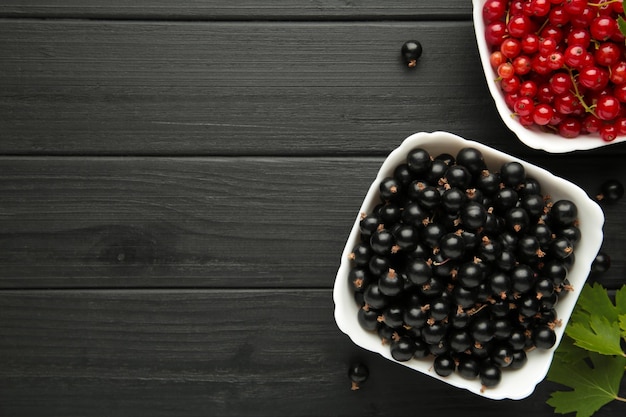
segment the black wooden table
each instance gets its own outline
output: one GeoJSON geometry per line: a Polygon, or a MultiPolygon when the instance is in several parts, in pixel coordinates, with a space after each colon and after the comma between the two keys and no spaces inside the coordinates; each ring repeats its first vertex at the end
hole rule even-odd
{"type": "MultiPolygon", "coordinates": [[[[342,249],[359,206],[384,157],[411,133],[443,129],[486,144],[546,168],[574,182],[593,195],[603,180],[612,177],[626,180],[625,145],[563,155],[549,154],[523,146],[498,118],[480,66],[471,17],[471,2],[459,0],[382,1],[162,0],[2,0],[0,10],[0,416],[240,416],[369,415],[400,416],[549,416],[553,409],[544,403],[555,387],[544,381],[528,399],[493,401],[448,386],[356,347],[334,324],[332,288],[342,249]],[[419,39],[425,51],[416,69],[408,69],[400,60],[399,47],[408,39],[419,39]],[[367,364],[371,376],[359,391],[351,391],[346,369],[353,360],[367,364]]],[[[604,246],[614,262],[600,282],[613,289],[625,283],[625,201],[607,208],[604,246]]],[[[598,416],[623,416],[623,405],[610,404],[598,416]]]]}

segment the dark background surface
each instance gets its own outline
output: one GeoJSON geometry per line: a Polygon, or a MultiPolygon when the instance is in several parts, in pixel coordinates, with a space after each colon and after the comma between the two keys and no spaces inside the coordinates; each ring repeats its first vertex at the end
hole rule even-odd
{"type": "MultiPolygon", "coordinates": [[[[196,416],[414,415],[549,416],[553,410],[544,402],[555,387],[544,381],[529,399],[490,401],[422,376],[355,346],[334,324],[332,289],[342,250],[359,206],[384,157],[414,131],[445,130],[486,144],[543,167],[582,186],[592,197],[606,178],[626,178],[625,144],[559,156],[527,148],[499,120],[479,64],[469,1],[182,1],[4,1],[0,7],[0,416],[196,416]],[[400,60],[399,47],[408,39],[419,39],[425,51],[416,69],[407,69],[400,60]],[[355,359],[367,364],[372,375],[360,391],[351,391],[346,368],[355,359]]],[[[612,268],[598,280],[613,290],[624,284],[625,202],[605,207],[605,251],[612,255],[612,268]]],[[[623,404],[609,404],[597,416],[623,416],[623,404]]]]}

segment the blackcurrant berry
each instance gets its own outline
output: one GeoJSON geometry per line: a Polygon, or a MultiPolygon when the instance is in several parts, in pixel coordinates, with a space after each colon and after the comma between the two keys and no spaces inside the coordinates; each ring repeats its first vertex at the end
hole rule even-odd
{"type": "Polygon", "coordinates": [[[393,173],[393,177],[400,185],[405,187],[411,183],[414,179],[411,171],[409,168],[407,162],[399,165],[395,168],[393,173]]]}
{"type": "Polygon", "coordinates": [[[527,358],[526,352],[524,350],[520,349],[513,352],[512,357],[511,355],[512,361],[509,367],[509,368],[514,369],[520,369],[526,364],[528,359],[527,358]]]}
{"type": "Polygon", "coordinates": [[[481,383],[485,388],[493,387],[499,384],[501,380],[501,372],[500,368],[496,365],[488,362],[483,364],[481,368],[479,374],[481,383]]]}
{"type": "Polygon", "coordinates": [[[445,180],[450,187],[458,188],[464,190],[470,186],[472,177],[471,174],[467,168],[461,165],[454,165],[449,167],[444,176],[445,180]]]}
{"type": "Polygon", "coordinates": [[[375,254],[371,256],[368,265],[369,271],[375,276],[381,275],[387,272],[390,267],[390,262],[389,257],[375,254]]]}
{"type": "Polygon", "coordinates": [[[559,227],[563,227],[568,226],[574,223],[577,218],[578,213],[577,206],[572,201],[568,200],[560,200],[555,202],[550,209],[550,220],[559,227]]]}
{"type": "Polygon", "coordinates": [[[494,208],[498,213],[503,214],[507,212],[510,209],[516,206],[518,202],[518,193],[514,189],[509,187],[505,187],[497,191],[495,195],[494,204],[494,208]]]}
{"type": "Polygon", "coordinates": [[[516,188],[521,185],[525,178],[525,170],[522,164],[518,162],[514,161],[510,161],[503,164],[500,169],[500,177],[502,182],[508,187],[516,188]]]}
{"type": "Polygon", "coordinates": [[[495,333],[495,327],[493,321],[488,317],[482,317],[473,321],[471,325],[471,335],[473,339],[477,342],[482,343],[490,341],[494,337],[495,333]]]}
{"type": "Polygon", "coordinates": [[[465,227],[471,230],[476,230],[484,226],[487,219],[487,211],[483,205],[476,202],[468,202],[461,210],[461,221],[464,226],[465,227]]]}
{"type": "Polygon", "coordinates": [[[391,253],[392,248],[395,244],[395,240],[392,234],[389,230],[385,229],[379,229],[373,233],[370,239],[370,246],[375,253],[381,255],[387,255],[391,253]]]}
{"type": "Polygon", "coordinates": [[[497,344],[492,352],[491,357],[494,363],[501,368],[507,367],[511,364],[512,360],[513,350],[509,345],[505,344],[497,344]]]}
{"type": "Polygon", "coordinates": [[[441,340],[445,337],[447,331],[448,325],[442,322],[436,322],[432,324],[428,324],[422,328],[422,336],[425,342],[431,345],[435,345],[441,340]]]}
{"type": "Polygon", "coordinates": [[[602,184],[600,188],[600,193],[596,197],[598,201],[609,203],[615,203],[623,197],[624,193],[624,186],[619,180],[615,179],[609,179],[602,184]]]}
{"type": "Polygon", "coordinates": [[[462,258],[465,253],[465,242],[463,238],[458,234],[454,233],[448,233],[441,237],[439,244],[439,248],[443,257],[447,259],[458,260],[462,258]]]}
{"type": "Polygon", "coordinates": [[[467,198],[466,193],[462,191],[458,188],[450,188],[443,193],[441,199],[441,205],[444,210],[449,213],[457,213],[461,208],[465,202],[467,198]]]}
{"type": "Polygon", "coordinates": [[[429,216],[428,212],[421,206],[416,202],[409,202],[403,207],[401,215],[401,221],[405,224],[410,225],[414,227],[419,228],[423,227],[425,221],[429,216]]]}
{"type": "Polygon", "coordinates": [[[535,346],[540,349],[548,349],[552,347],[556,342],[556,335],[554,331],[550,326],[546,325],[541,325],[532,330],[532,339],[535,346]]]}
{"type": "Polygon", "coordinates": [[[600,273],[604,273],[610,268],[611,262],[610,256],[604,251],[599,251],[592,263],[592,272],[600,273]]]}
{"type": "Polygon", "coordinates": [[[363,292],[372,281],[371,274],[370,276],[369,271],[363,268],[352,268],[349,273],[348,276],[349,281],[353,290],[359,292],[363,292]]]}
{"type": "Polygon", "coordinates": [[[571,243],[568,238],[562,237],[556,237],[551,243],[549,249],[551,255],[558,259],[564,259],[572,255],[574,249],[571,243]]]}
{"type": "Polygon", "coordinates": [[[401,190],[401,184],[393,177],[387,177],[380,182],[379,189],[380,198],[384,201],[397,200],[402,195],[401,190]]]}
{"type": "Polygon", "coordinates": [[[465,351],[469,349],[473,343],[472,338],[467,330],[459,329],[453,329],[450,333],[448,337],[448,341],[452,352],[460,353],[465,351]]]}
{"type": "Polygon", "coordinates": [[[375,331],[379,325],[378,318],[380,314],[378,310],[371,308],[367,303],[360,308],[358,312],[357,317],[359,324],[364,330],[369,331],[375,331]]]}
{"type": "Polygon", "coordinates": [[[451,375],[455,371],[456,367],[456,363],[450,355],[439,355],[434,360],[433,368],[438,375],[444,377],[451,375]]]}
{"type": "Polygon", "coordinates": [[[487,170],[483,170],[480,174],[476,179],[476,187],[482,191],[485,195],[490,196],[494,195],[500,188],[500,184],[501,182],[499,174],[495,172],[491,172],[487,170]]]}
{"type": "Polygon", "coordinates": [[[416,148],[409,152],[407,156],[407,163],[410,170],[414,175],[422,175],[426,173],[431,168],[432,164],[432,159],[429,153],[425,149],[421,148],[416,148]]]}
{"type": "Polygon", "coordinates": [[[383,309],[389,303],[389,299],[380,289],[377,283],[372,283],[365,289],[364,294],[364,300],[371,308],[378,309],[383,309]]]}
{"type": "Polygon", "coordinates": [[[469,288],[474,288],[479,286],[484,279],[485,275],[485,268],[482,263],[478,262],[470,261],[471,262],[466,262],[460,265],[457,271],[456,278],[459,284],[464,287],[469,288]]]}
{"type": "Polygon", "coordinates": [[[412,304],[404,309],[403,315],[403,320],[405,324],[411,327],[416,328],[422,328],[426,323],[429,317],[427,310],[424,306],[417,304],[412,304]]]}
{"type": "Polygon", "coordinates": [[[409,337],[403,336],[398,336],[393,339],[390,345],[390,351],[391,355],[396,361],[403,362],[407,361],[413,358],[413,355],[415,351],[415,343],[409,337]]]}
{"type": "Polygon", "coordinates": [[[393,329],[400,328],[403,324],[404,315],[404,311],[402,307],[394,304],[395,305],[390,305],[385,308],[379,318],[377,319],[387,326],[393,329]]]}
{"type": "Polygon", "coordinates": [[[395,239],[395,242],[399,249],[410,252],[414,250],[417,246],[419,242],[419,232],[414,226],[410,225],[402,224],[398,228],[394,230],[393,234],[395,239]]]}
{"type": "Polygon", "coordinates": [[[457,367],[457,371],[461,377],[470,380],[476,379],[478,377],[480,370],[480,365],[478,361],[469,355],[463,355],[459,358],[459,362],[457,367]]]}
{"type": "Polygon", "coordinates": [[[410,68],[414,68],[417,64],[418,59],[421,57],[423,50],[422,46],[420,42],[415,40],[410,40],[402,44],[401,50],[401,55],[406,65],[410,68]]]}
{"type": "Polygon", "coordinates": [[[432,269],[430,265],[425,259],[416,258],[409,261],[406,265],[405,273],[410,282],[417,285],[422,285],[427,283],[432,276],[432,269]]]}
{"type": "Polygon", "coordinates": [[[482,154],[478,149],[471,147],[465,147],[460,150],[457,154],[456,161],[457,164],[465,167],[474,176],[476,176],[484,170],[486,169],[486,164],[484,158],[482,154]]]}
{"type": "Polygon", "coordinates": [[[378,286],[381,293],[387,296],[392,297],[400,294],[404,287],[404,279],[399,275],[398,275],[394,269],[389,269],[386,273],[381,276],[378,281],[378,286]]]}
{"type": "Polygon", "coordinates": [[[351,390],[358,390],[363,383],[368,379],[369,375],[369,369],[365,364],[358,362],[351,364],[348,370],[348,375],[352,383],[351,390]]]}
{"type": "Polygon", "coordinates": [[[505,216],[505,223],[510,231],[517,233],[525,233],[530,225],[530,218],[527,211],[521,207],[514,207],[509,209],[505,216]]]}

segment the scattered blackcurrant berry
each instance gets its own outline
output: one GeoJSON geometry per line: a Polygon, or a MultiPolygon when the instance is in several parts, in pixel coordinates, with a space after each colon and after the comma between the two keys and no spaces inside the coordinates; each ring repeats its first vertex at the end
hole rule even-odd
{"type": "Polygon", "coordinates": [[[609,255],[603,251],[599,251],[592,263],[592,272],[603,273],[607,271],[610,267],[611,263],[611,259],[609,255]]]}
{"type": "Polygon", "coordinates": [[[609,203],[615,203],[623,197],[624,193],[624,186],[619,180],[615,179],[608,179],[601,185],[599,194],[596,197],[598,201],[609,203]]]}
{"type": "Polygon", "coordinates": [[[420,42],[415,40],[411,40],[404,43],[401,48],[401,54],[404,61],[409,68],[414,68],[417,64],[417,60],[421,57],[423,50],[422,46],[420,42]]]}
{"type": "Polygon", "coordinates": [[[351,364],[348,371],[348,375],[351,381],[351,390],[358,390],[363,383],[368,379],[369,375],[369,369],[365,364],[358,362],[351,364]]]}

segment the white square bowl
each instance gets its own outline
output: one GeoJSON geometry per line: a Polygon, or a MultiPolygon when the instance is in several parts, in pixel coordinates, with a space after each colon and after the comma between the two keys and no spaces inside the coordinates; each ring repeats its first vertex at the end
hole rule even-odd
{"type": "Polygon", "coordinates": [[[556,348],[561,339],[577,299],[590,271],[592,263],[602,244],[604,217],[603,211],[597,203],[590,199],[586,192],[571,182],[553,175],[546,170],[477,142],[467,140],[447,132],[420,132],[407,137],[401,145],[388,155],[371,185],[357,214],[342,255],[334,286],[333,296],[335,307],[334,314],[337,325],[357,345],[365,349],[379,354],[392,361],[452,385],[491,399],[522,399],[532,394],[536,385],[544,379],[548,371],[556,348]],[[536,349],[528,353],[528,361],[522,369],[516,370],[503,369],[501,382],[498,386],[482,391],[480,381],[463,379],[456,372],[447,377],[439,377],[432,368],[432,359],[412,359],[406,362],[395,361],[391,356],[388,346],[383,346],[377,333],[365,331],[359,324],[357,317],[359,307],[355,301],[353,292],[349,284],[348,275],[351,268],[350,254],[360,238],[359,232],[360,213],[370,213],[376,204],[380,203],[379,186],[381,179],[392,175],[395,167],[406,161],[407,153],[418,146],[426,149],[433,157],[444,152],[455,156],[462,147],[473,147],[481,151],[490,170],[498,170],[503,163],[509,161],[517,161],[524,165],[527,175],[540,181],[543,195],[549,194],[553,201],[569,199],[577,205],[581,238],[575,249],[576,260],[566,276],[574,289],[560,298],[556,306],[557,314],[564,324],[556,329],[557,341],[554,347],[546,350],[536,349]]]}
{"type": "Polygon", "coordinates": [[[513,116],[504,99],[504,95],[496,81],[498,77],[490,63],[490,56],[491,52],[484,35],[485,25],[482,14],[482,9],[487,0],[473,0],[473,21],[480,58],[487,84],[499,114],[506,126],[515,133],[519,140],[531,148],[542,150],[552,153],[564,153],[576,151],[593,149],[626,141],[626,136],[619,136],[614,140],[610,142],[603,141],[598,134],[584,134],[572,139],[565,138],[555,133],[545,132],[535,127],[525,127],[513,116]]]}

